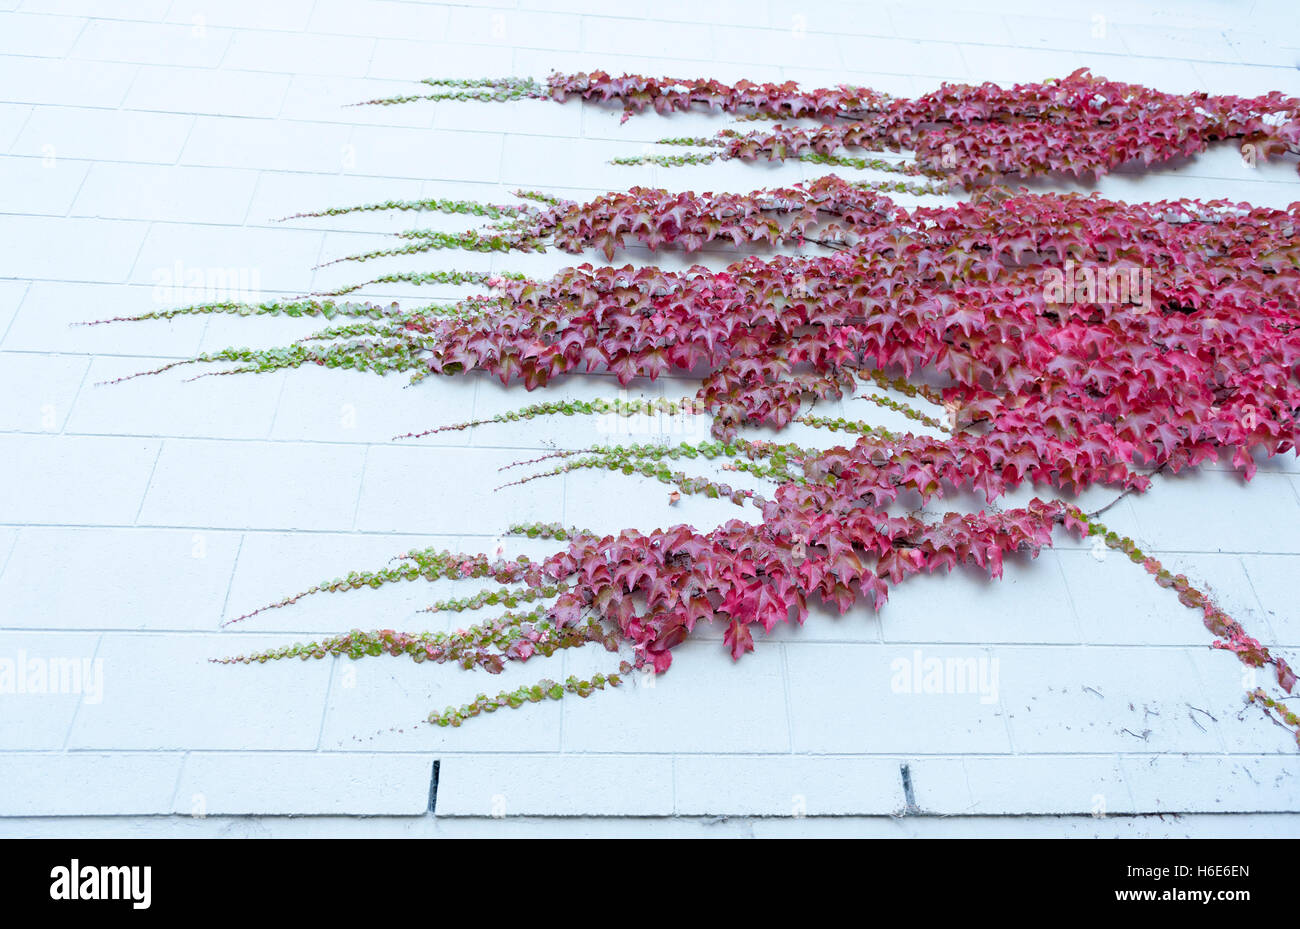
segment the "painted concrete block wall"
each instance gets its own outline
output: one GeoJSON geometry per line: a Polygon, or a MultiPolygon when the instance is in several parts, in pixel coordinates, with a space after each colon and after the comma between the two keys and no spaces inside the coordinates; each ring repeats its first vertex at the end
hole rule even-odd
{"type": "MultiPolygon", "coordinates": [[[[1300,18],[1291,2],[1089,3],[1072,9],[1026,0],[873,4],[811,0],[658,1],[648,8],[580,0],[447,4],[399,0],[0,0],[0,657],[85,658],[103,668],[102,693],[0,696],[0,833],[38,828],[25,818],[176,815],[177,831],[194,817],[285,814],[418,816],[427,810],[433,761],[439,760],[438,815],[624,817],[889,816],[910,809],[953,816],[1177,812],[1266,814],[1249,828],[1292,833],[1300,799],[1294,742],[1241,700],[1249,680],[1232,657],[1212,651],[1197,619],[1128,564],[1067,539],[992,585],[972,575],[918,579],[900,588],[882,615],[816,616],[801,630],[781,629],[734,665],[714,632],[682,647],[670,674],[649,685],[505,713],[450,731],[417,725],[427,713],[490,688],[606,668],[610,656],[574,653],[491,678],[386,659],[218,667],[206,659],[360,627],[419,628],[451,622],[416,610],[454,591],[448,583],[316,597],[223,630],[221,622],[347,570],[371,568],[414,546],[538,553],[539,545],[498,539],[510,522],[538,519],[605,530],[731,519],[734,507],[686,499],[670,510],[663,485],[587,473],[495,492],[499,467],[547,450],[608,440],[597,423],[562,418],[391,442],[392,435],[515,408],[536,398],[488,381],[436,379],[406,391],[401,380],[318,370],[188,381],[189,369],[104,387],[100,383],[226,345],[278,345],[312,330],[280,321],[218,318],[93,327],[72,324],[186,303],[185,272],[241,271],[258,298],[290,297],[416,266],[548,271],[571,258],[441,253],[433,262],[318,266],[414,224],[410,214],[279,220],[298,211],[426,194],[503,202],[518,185],[582,197],[636,184],[738,191],[805,177],[802,166],[618,167],[607,162],[665,136],[697,134],[723,125],[702,115],[620,122],[613,111],[533,102],[346,108],[430,76],[534,75],[597,68],[689,76],[860,83],[898,94],[924,93],[943,80],[1038,80],[1080,68],[1173,91],[1300,94],[1300,18]],[[982,694],[906,692],[895,671],[932,658],[972,661],[998,674],[982,694]]],[[[1207,588],[1267,645],[1300,648],[1300,467],[1292,456],[1265,463],[1249,487],[1226,467],[1159,481],[1146,497],[1124,500],[1105,520],[1207,588]]],[[[1251,168],[1225,150],[1144,175],[1121,171],[1096,188],[1119,198],[1227,197],[1280,207],[1300,198],[1294,163],[1251,168]]],[[[391,287],[364,292],[375,300],[449,297],[456,291],[391,287]]],[[[611,396],[617,386],[600,379],[554,387],[552,395],[611,396]]],[[[687,380],[632,385],[650,397],[693,393],[687,380]]],[[[729,262],[723,249],[689,261],[660,255],[667,267],[729,262]]],[[[891,425],[878,408],[847,401],[854,414],[891,425]]]]}

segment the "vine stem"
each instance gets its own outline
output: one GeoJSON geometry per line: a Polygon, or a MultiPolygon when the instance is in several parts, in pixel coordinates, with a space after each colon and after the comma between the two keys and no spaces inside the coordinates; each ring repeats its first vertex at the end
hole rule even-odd
{"type": "MultiPolygon", "coordinates": [[[[1085,514],[1090,519],[1096,518],[1109,510],[1126,497],[1136,492],[1136,488],[1128,488],[1123,491],[1113,500],[1103,507],[1095,511],[1085,514]]],[[[1150,477],[1162,472],[1166,466],[1166,463],[1162,463],[1150,472],[1148,476],[1150,477]]]]}

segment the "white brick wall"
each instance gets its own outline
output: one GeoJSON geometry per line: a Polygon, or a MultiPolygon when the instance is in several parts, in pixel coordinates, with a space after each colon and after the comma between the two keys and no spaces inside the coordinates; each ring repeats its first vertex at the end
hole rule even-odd
{"type": "MultiPolygon", "coordinates": [[[[375,566],[414,544],[483,549],[513,520],[538,519],[607,529],[732,518],[731,505],[685,500],[670,512],[662,485],[591,473],[493,493],[498,467],[547,447],[599,442],[594,424],[568,419],[482,428],[393,445],[393,434],[518,407],[537,398],[478,380],[404,382],[321,370],[186,382],[187,370],[106,387],[96,383],[226,345],[275,345],[311,331],[282,321],[217,319],[88,328],[70,323],[155,309],[157,273],[176,267],[250,269],[268,299],[417,267],[555,269],[568,257],[439,254],[429,261],[312,266],[386,241],[379,235],[425,218],[369,216],[275,222],[296,211],[421,194],[500,201],[517,185],[580,196],[641,184],[738,191],[804,177],[800,165],[630,169],[606,163],[661,136],[693,134],[721,124],[698,115],[619,122],[615,112],[531,102],[344,108],[427,76],[533,75],[595,67],[690,76],[864,83],[893,93],[923,93],[941,80],[1037,80],[1079,68],[1176,91],[1300,94],[1300,25],[1292,2],[1090,3],[1071,14],[1037,0],[876,4],[824,0],[660,1],[650,10],[588,0],[442,4],[410,0],[118,0],[0,0],[0,655],[102,659],[103,697],[0,695],[0,834],[377,832],[460,835],[458,819],[276,821],[275,814],[419,817],[427,809],[432,761],[439,758],[440,817],[506,817],[495,831],[546,834],[581,816],[589,833],[658,828],[642,817],[681,817],[680,833],[780,834],[809,829],[904,835],[969,829],[998,834],[1295,834],[1300,795],[1290,737],[1241,704],[1243,668],[1211,650],[1196,617],[1118,558],[1100,561],[1070,539],[993,585],[968,575],[916,580],[899,589],[882,617],[816,615],[803,630],[781,629],[734,666],[712,632],[687,645],[657,684],[505,712],[452,731],[414,725],[428,713],[483,689],[603,667],[600,655],[572,654],[492,678],[384,659],[220,667],[205,659],[356,627],[424,628],[420,607],[454,590],[448,583],[317,597],[222,632],[219,623],[326,577],[375,566]],[[921,656],[997,659],[998,700],[891,692],[891,661],[921,656]],[[1099,812],[1190,814],[1180,821],[1012,818],[1099,812]],[[900,767],[908,765],[916,808],[947,819],[906,816],[900,767]],[[857,816],[827,827],[789,816],[857,816]],[[705,827],[718,816],[779,818],[705,827]]],[[[1208,588],[1267,645],[1300,647],[1294,580],[1300,573],[1300,467],[1293,458],[1266,464],[1250,487],[1224,469],[1160,481],[1150,494],[1118,505],[1105,520],[1208,588]]],[[[1229,149],[1145,175],[1121,172],[1098,185],[1103,194],[1130,199],[1230,196],[1277,207],[1300,199],[1294,163],[1247,169],[1229,149]]],[[[394,287],[366,292],[375,299],[441,296],[447,291],[394,287]]],[[[574,397],[608,395],[607,383],[556,387],[574,397]]],[[[651,395],[680,396],[693,388],[682,381],[648,386],[651,395]]]]}

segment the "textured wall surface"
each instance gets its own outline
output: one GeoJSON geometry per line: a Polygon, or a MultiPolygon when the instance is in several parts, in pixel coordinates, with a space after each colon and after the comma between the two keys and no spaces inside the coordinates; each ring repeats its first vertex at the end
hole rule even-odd
{"type": "MultiPolygon", "coordinates": [[[[505,202],[519,185],[579,197],[640,184],[700,190],[745,190],[804,177],[801,165],[662,169],[608,164],[656,139],[723,127],[704,115],[628,121],[601,109],[533,102],[346,108],[429,76],[533,75],[594,67],[665,75],[860,83],[911,96],[947,80],[1037,81],[1079,68],[1172,91],[1300,94],[1300,16],[1293,2],[1086,3],[1070,14],[1047,2],[834,3],[811,0],[660,1],[635,7],[581,0],[448,4],[395,0],[0,0],[0,659],[83,659],[102,671],[102,691],[0,696],[0,833],[135,829],[189,832],[276,814],[421,816],[438,759],[437,816],[602,817],[683,818],[896,815],[910,810],[961,818],[1082,814],[1071,831],[1138,834],[1182,828],[1151,818],[1108,827],[1088,814],[1188,813],[1186,831],[1295,834],[1300,791],[1294,740],[1241,700],[1250,677],[1231,656],[1212,651],[1199,619],[1130,564],[1067,539],[991,584],[973,575],[916,579],[899,588],[880,617],[856,613],[775,632],[734,665],[715,634],[683,646],[667,676],[586,699],[570,698],[444,730],[415,724],[429,712],[486,690],[608,666],[610,656],[572,653],[492,677],[386,659],[216,667],[206,659],[358,627],[417,630],[444,621],[415,610],[453,591],[446,583],[318,597],[222,631],[221,621],[348,570],[372,568],[414,545],[493,550],[510,521],[537,519],[606,530],[731,519],[736,508],[686,499],[671,510],[662,484],[588,472],[497,492],[498,467],[547,449],[608,440],[599,423],[564,418],[484,427],[395,444],[392,435],[514,408],[537,399],[488,381],[435,379],[405,391],[402,379],[318,370],[188,381],[192,368],[104,387],[99,383],[225,345],[281,344],[312,330],[286,321],[214,318],[82,328],[70,324],[192,302],[191,282],[284,298],[414,267],[546,271],[573,258],[442,253],[430,261],[312,266],[388,242],[382,234],[426,222],[409,214],[276,221],[301,210],[423,195],[505,202]],[[906,692],[893,671],[935,659],[973,660],[998,674],[980,694],[906,692]]],[[[1149,494],[1116,505],[1105,521],[1213,593],[1255,636],[1294,661],[1300,641],[1300,466],[1293,456],[1265,463],[1249,486],[1226,468],[1159,480],[1149,494]]],[[[1226,197],[1279,207],[1300,199],[1295,162],[1248,168],[1230,148],[1141,176],[1119,171],[1096,189],[1121,198],[1226,197]]],[[[614,396],[617,384],[586,381],[554,387],[552,396],[614,396]]],[[[1042,831],[1041,819],[971,820],[973,830],[1042,831]]],[[[375,300],[449,297],[455,292],[369,289],[375,300]]],[[[661,381],[632,391],[677,397],[691,384],[661,381]]],[[[548,818],[480,830],[573,828],[548,818]]],[[[373,828],[425,835],[431,828],[388,819],[373,828]]],[[[856,416],[892,424],[879,408],[846,400],[856,416]]],[[[265,820],[230,831],[275,832],[287,821],[265,820]]],[[[929,834],[956,827],[916,825],[890,834],[929,834]]],[[[790,832],[786,820],[765,821],[758,834],[790,832]]],[[[717,250],[698,260],[719,268],[730,256],[717,250]]],[[[507,553],[539,550],[507,540],[507,553]]]]}

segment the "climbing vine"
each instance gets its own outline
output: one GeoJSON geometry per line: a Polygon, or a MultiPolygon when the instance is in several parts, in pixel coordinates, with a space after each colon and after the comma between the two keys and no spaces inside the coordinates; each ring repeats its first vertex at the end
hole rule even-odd
{"type": "Polygon", "coordinates": [[[560,450],[517,464],[512,484],[591,469],[636,476],[668,484],[670,505],[688,494],[732,501],[745,516],[708,530],[684,526],[607,535],[555,525],[517,525],[512,532],[557,543],[543,560],[428,550],[408,552],[387,567],[325,582],[263,609],[288,607],[305,596],[421,580],[486,578],[497,585],[430,611],[504,610],[456,634],[361,631],[223,661],[391,654],[500,673],[507,663],[596,643],[621,657],[616,672],[528,686],[431,713],[430,723],[455,726],[483,712],[617,686],[634,670],[660,674],[700,624],[723,623],[725,646],[737,660],[755,648],[755,633],[808,618],[810,605],[879,609],[906,578],[969,564],[1000,578],[1006,558],[1036,555],[1059,528],[1119,550],[1200,615],[1215,644],[1273,679],[1248,698],[1298,734],[1300,721],[1283,703],[1297,675],[1207,596],[1068,499],[1096,485],[1121,495],[1146,491],[1154,476],[1226,458],[1248,479],[1258,458],[1294,451],[1300,399],[1300,202],[1283,211],[1224,201],[1112,202],[1101,197],[1011,190],[1010,181],[1097,176],[1127,163],[1159,164],[1234,139],[1250,160],[1300,153],[1300,99],[1167,94],[1078,72],[1060,80],[1012,87],[949,85],[910,101],[851,86],[807,91],[794,85],[555,74],[550,79],[426,80],[427,91],[368,103],[578,98],[632,114],[705,108],[738,116],[738,124],[709,137],[663,139],[663,145],[698,152],[618,158],[619,163],[704,164],[721,160],[784,159],[895,175],[899,180],[823,178],[749,193],[680,193],[637,187],[579,202],[522,190],[512,205],[433,199],[326,208],[306,217],[365,211],[445,212],[488,221],[459,233],[419,229],[398,233],[398,244],[336,259],[353,262],[443,250],[600,252],[608,262],[631,244],[692,254],[708,245],[785,250],[768,256],[743,255],[722,271],[580,264],[539,280],[515,273],[420,270],[391,274],[299,300],[252,305],[213,303],[141,314],[135,320],[202,314],[315,316],[328,327],[280,349],[221,349],[163,367],[224,363],[208,373],[256,373],[310,364],[421,378],[482,372],[529,390],[584,372],[612,373],[621,384],[676,372],[701,378],[697,394],[677,400],[546,400],[478,422],[412,424],[425,432],[560,416],[705,416],[713,440],[669,445],[635,443],[560,450]],[[339,299],[377,282],[474,285],[483,291],[442,306],[385,307],[339,299]],[[858,394],[930,431],[895,433],[865,422],[816,414],[809,404],[858,394]],[[820,449],[755,437],[757,428],[793,424],[845,435],[847,444],[820,449]],[[964,490],[983,494],[988,510],[926,518],[918,507],[964,490]],[[888,195],[933,196],[962,190],[969,201],[907,208],[888,195]],[[1012,508],[997,502],[1027,483],[1044,495],[1012,508]],[[716,471],[737,472],[744,486],[727,484],[716,471]]]}

